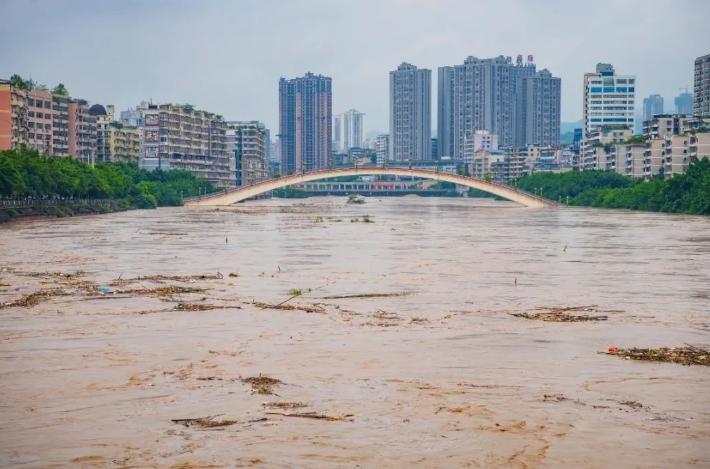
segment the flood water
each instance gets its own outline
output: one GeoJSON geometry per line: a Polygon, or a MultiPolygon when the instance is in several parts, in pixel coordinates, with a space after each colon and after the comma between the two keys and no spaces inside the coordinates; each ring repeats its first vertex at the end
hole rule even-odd
{"type": "Polygon", "coordinates": [[[601,353],[610,347],[710,346],[710,218],[581,208],[531,209],[492,200],[429,198],[368,198],[363,205],[348,205],[344,198],[327,197],[302,200],[261,200],[224,208],[173,208],[64,219],[25,221],[0,227],[0,304],[40,290],[62,291],[33,305],[4,307],[0,316],[0,467],[82,466],[87,467],[404,467],[710,467],[710,370],[706,367],[626,360],[601,353]],[[552,306],[587,306],[589,311],[609,317],[606,321],[559,323],[530,320],[511,315],[552,306]],[[242,379],[262,376],[279,380],[268,395],[242,379]],[[173,419],[208,418],[232,421],[217,427],[173,423],[173,419]],[[217,274],[224,278],[130,280],[153,275],[217,274]],[[143,290],[171,286],[205,288],[201,292],[153,294],[143,290]],[[83,271],[76,284],[46,273],[83,271]],[[221,306],[200,312],[194,305],[221,306]]]}

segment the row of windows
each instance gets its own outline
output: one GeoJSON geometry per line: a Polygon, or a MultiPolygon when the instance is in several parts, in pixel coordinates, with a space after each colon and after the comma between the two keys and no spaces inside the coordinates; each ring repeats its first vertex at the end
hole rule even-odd
{"type": "Polygon", "coordinates": [[[38,99],[28,98],[28,105],[31,106],[42,108],[43,107],[49,109],[51,108],[51,102],[38,99]]]}
{"type": "MultiPolygon", "coordinates": [[[[616,81],[617,84],[635,84],[635,79],[633,78],[628,79],[622,78],[617,78],[616,81]]],[[[595,79],[597,80],[590,80],[589,83],[594,85],[598,85],[603,83],[602,80],[601,80],[595,79]]],[[[609,84],[613,83],[613,79],[606,79],[605,78],[604,83],[610,83],[609,84]]]]}
{"type": "Polygon", "coordinates": [[[593,93],[631,93],[635,92],[635,87],[615,87],[590,87],[590,92],[593,93]]]}
{"type": "Polygon", "coordinates": [[[633,117],[629,117],[631,118],[591,118],[591,122],[633,122],[633,117]]]}
{"type": "Polygon", "coordinates": [[[29,111],[31,112],[28,112],[28,116],[31,117],[42,118],[49,119],[52,117],[51,114],[45,114],[38,112],[37,113],[33,112],[29,111]]]}

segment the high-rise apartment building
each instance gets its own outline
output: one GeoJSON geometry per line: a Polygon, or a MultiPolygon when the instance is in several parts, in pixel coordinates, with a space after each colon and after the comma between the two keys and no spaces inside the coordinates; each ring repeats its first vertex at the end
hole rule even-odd
{"type": "Polygon", "coordinates": [[[266,154],[267,142],[266,138],[267,130],[263,123],[256,121],[248,121],[246,122],[227,122],[226,138],[227,150],[230,155],[234,155],[235,161],[235,178],[237,186],[243,186],[250,185],[268,178],[268,164],[266,154]]]}
{"type": "MultiPolygon", "coordinates": [[[[549,113],[560,115],[556,110],[559,97],[555,92],[559,87],[559,79],[553,77],[547,71],[529,84],[526,100],[522,100],[522,85],[524,77],[536,77],[536,67],[530,55],[525,63],[519,54],[515,63],[508,57],[501,56],[487,59],[468,57],[462,65],[440,67],[438,71],[438,135],[440,156],[462,157],[464,144],[476,130],[485,130],[497,135],[501,146],[508,147],[525,143],[523,105],[528,106],[529,112],[526,116],[531,128],[542,127],[552,120],[559,130],[559,118],[549,113]]],[[[542,133],[548,134],[554,132],[547,127],[542,133]]]]}
{"type": "Polygon", "coordinates": [[[653,116],[663,114],[664,112],[664,100],[662,96],[657,94],[653,94],[643,99],[643,120],[645,121],[651,119],[653,116]]]}
{"type": "Polygon", "coordinates": [[[584,77],[583,122],[585,134],[589,134],[596,128],[607,126],[621,126],[634,128],[634,113],[636,77],[631,75],[616,75],[613,66],[609,64],[598,63],[594,73],[586,73],[584,77]]]}
{"type": "Polygon", "coordinates": [[[226,126],[222,116],[196,109],[189,105],[171,104],[151,104],[143,111],[144,129],[142,157],[140,163],[143,168],[176,169],[185,169],[221,187],[233,186],[235,181],[234,166],[234,157],[227,152],[226,143],[226,126]]]}
{"type": "Polygon", "coordinates": [[[682,115],[688,115],[693,114],[693,94],[686,91],[677,96],[674,100],[675,108],[675,114],[682,115]]]}
{"type": "Polygon", "coordinates": [[[394,161],[431,160],[431,71],[427,69],[419,69],[415,66],[407,63],[402,63],[396,70],[390,72],[390,88],[389,92],[390,108],[389,159],[394,161]]]}
{"type": "Polygon", "coordinates": [[[517,93],[517,102],[514,114],[516,118],[515,139],[515,147],[525,147],[530,145],[543,146],[558,146],[560,138],[561,102],[561,81],[559,77],[554,77],[546,68],[532,75],[523,75],[516,89],[517,93]]]}
{"type": "Polygon", "coordinates": [[[378,165],[386,163],[389,159],[389,134],[381,134],[376,137],[375,142],[376,161],[378,165]]]}
{"type": "Polygon", "coordinates": [[[363,145],[364,127],[363,123],[364,119],[364,114],[354,109],[351,109],[341,114],[336,116],[334,122],[334,146],[336,151],[341,152],[346,152],[351,148],[361,148],[363,145]]]}
{"type": "Polygon", "coordinates": [[[281,78],[279,82],[279,137],[281,148],[281,170],[284,174],[328,168],[332,149],[332,81],[330,77],[308,73],[303,77],[288,79],[281,78]]]}
{"type": "Polygon", "coordinates": [[[694,114],[700,116],[710,115],[710,54],[696,58],[695,62],[694,81],[694,114]]]}

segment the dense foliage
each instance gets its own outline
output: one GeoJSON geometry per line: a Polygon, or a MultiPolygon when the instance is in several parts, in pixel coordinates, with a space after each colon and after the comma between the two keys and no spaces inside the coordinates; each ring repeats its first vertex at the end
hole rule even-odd
{"type": "Polygon", "coordinates": [[[201,193],[212,192],[216,189],[207,181],[197,178],[190,172],[178,170],[152,172],[140,169],[135,164],[121,163],[106,163],[93,166],[71,158],[39,156],[35,150],[24,149],[0,152],[0,197],[69,198],[113,199],[127,201],[130,206],[136,208],[153,208],[157,206],[181,206],[183,197],[193,196],[201,193]]]}
{"type": "Polygon", "coordinates": [[[690,164],[686,173],[674,176],[666,180],[660,179],[645,181],[623,176],[613,172],[603,171],[590,171],[559,173],[538,173],[520,178],[514,182],[517,187],[553,200],[557,200],[574,205],[614,208],[710,215],[710,160],[704,158],[690,164]]]}

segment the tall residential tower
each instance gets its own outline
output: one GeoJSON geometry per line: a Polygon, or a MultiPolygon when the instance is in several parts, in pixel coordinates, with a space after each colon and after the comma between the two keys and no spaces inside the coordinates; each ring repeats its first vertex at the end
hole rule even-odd
{"type": "Polygon", "coordinates": [[[279,82],[279,139],[281,147],[281,170],[283,174],[322,169],[328,167],[332,149],[332,81],[330,77],[308,73],[304,77],[289,79],[281,78],[279,82]]]}
{"type": "MultiPolygon", "coordinates": [[[[524,64],[520,54],[514,64],[511,57],[498,56],[494,58],[482,59],[472,56],[465,59],[463,64],[452,66],[440,67],[438,71],[438,146],[440,157],[462,158],[465,144],[477,130],[485,130],[498,136],[499,143],[503,148],[525,143],[523,106],[529,106],[527,121],[537,120],[536,126],[559,119],[559,111],[550,116],[549,111],[556,109],[559,96],[556,92],[559,88],[559,79],[553,78],[549,72],[538,76],[538,81],[531,81],[526,97],[523,101],[522,90],[523,78],[536,77],[536,68],[531,55],[524,64]],[[544,110],[545,115],[534,114],[544,110]]],[[[547,128],[544,133],[554,133],[554,129],[547,128]]]]}
{"type": "Polygon", "coordinates": [[[363,146],[364,132],[364,127],[363,122],[364,118],[364,114],[354,109],[351,109],[335,117],[335,122],[334,141],[335,149],[339,152],[346,152],[351,148],[360,148],[363,146]]]}
{"type": "Polygon", "coordinates": [[[710,54],[699,57],[695,60],[694,83],[694,114],[698,116],[705,116],[710,115],[710,54]]]}
{"type": "Polygon", "coordinates": [[[657,94],[653,94],[643,99],[643,120],[645,121],[651,119],[653,116],[663,114],[664,112],[664,100],[662,96],[657,94]]]}
{"type": "Polygon", "coordinates": [[[415,66],[407,63],[402,63],[396,70],[390,72],[390,117],[389,158],[394,161],[431,160],[431,71],[427,69],[419,69],[415,66]]]}

